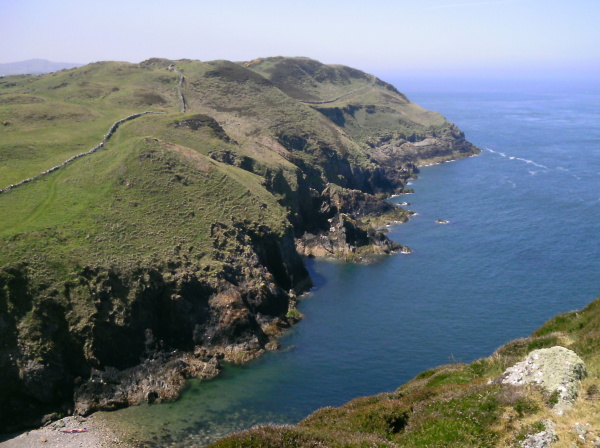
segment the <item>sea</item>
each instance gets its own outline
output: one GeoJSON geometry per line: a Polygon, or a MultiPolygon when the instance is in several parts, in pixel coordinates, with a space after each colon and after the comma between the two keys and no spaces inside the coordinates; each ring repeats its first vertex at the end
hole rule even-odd
{"type": "Polygon", "coordinates": [[[413,249],[413,253],[382,257],[372,264],[355,264],[323,260],[306,260],[316,287],[300,301],[299,309],[306,317],[281,339],[282,349],[265,355],[246,366],[226,366],[222,377],[208,382],[192,381],[180,399],[172,403],[134,407],[102,415],[111,424],[146,447],[201,447],[230,433],[265,423],[295,424],[320,407],[340,405],[356,397],[392,391],[422,371],[442,364],[471,361],[491,354],[504,343],[527,336],[555,314],[582,308],[600,294],[600,89],[592,85],[533,82],[525,83],[486,83],[475,85],[415,85],[403,90],[414,103],[439,112],[465,132],[467,139],[483,150],[477,157],[422,168],[418,178],[411,183],[415,193],[392,199],[417,213],[409,222],[388,228],[390,238],[413,249]]]}

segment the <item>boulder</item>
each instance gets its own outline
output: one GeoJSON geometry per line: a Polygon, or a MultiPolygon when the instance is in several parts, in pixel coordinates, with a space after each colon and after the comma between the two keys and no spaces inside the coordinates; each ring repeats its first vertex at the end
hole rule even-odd
{"type": "Polygon", "coordinates": [[[554,409],[560,416],[566,407],[576,400],[578,393],[578,382],[587,375],[585,364],[575,352],[560,346],[556,346],[551,348],[532,351],[523,362],[518,363],[507,369],[499,379],[501,383],[516,385],[537,384],[550,393],[558,393],[557,400],[554,409]]]}

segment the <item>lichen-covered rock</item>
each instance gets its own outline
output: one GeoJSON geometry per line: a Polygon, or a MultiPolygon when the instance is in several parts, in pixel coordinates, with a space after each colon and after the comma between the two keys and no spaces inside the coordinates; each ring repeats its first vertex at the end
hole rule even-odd
{"type": "Polygon", "coordinates": [[[545,430],[535,434],[528,436],[521,444],[521,448],[547,448],[551,447],[552,443],[558,440],[558,437],[554,429],[554,423],[550,420],[545,420],[541,422],[544,424],[545,430]]]}
{"type": "Polygon", "coordinates": [[[516,385],[537,384],[551,393],[558,393],[557,402],[554,407],[557,414],[561,415],[565,409],[578,397],[578,382],[587,375],[585,364],[575,352],[560,346],[556,346],[551,348],[532,351],[525,360],[507,369],[499,379],[500,383],[516,385]]]}
{"type": "Polygon", "coordinates": [[[598,431],[593,430],[591,425],[588,423],[575,423],[573,427],[574,432],[576,433],[579,440],[587,446],[600,447],[600,436],[598,436],[598,431]]]}

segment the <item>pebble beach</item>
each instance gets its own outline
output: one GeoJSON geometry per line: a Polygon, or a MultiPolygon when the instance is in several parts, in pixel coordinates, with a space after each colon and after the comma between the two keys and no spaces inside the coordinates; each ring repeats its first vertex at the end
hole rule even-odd
{"type": "Polygon", "coordinates": [[[104,422],[101,416],[93,415],[86,418],[73,416],[67,417],[49,424],[43,427],[9,435],[0,435],[0,448],[113,448],[133,448],[131,444],[121,441],[118,434],[104,422]]]}

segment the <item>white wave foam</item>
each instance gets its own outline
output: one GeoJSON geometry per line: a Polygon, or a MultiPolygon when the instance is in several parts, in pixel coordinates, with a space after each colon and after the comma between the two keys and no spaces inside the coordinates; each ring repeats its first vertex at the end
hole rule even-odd
{"type": "MultiPolygon", "coordinates": [[[[539,168],[547,169],[551,169],[546,166],[535,162],[531,160],[519,157],[511,156],[510,156],[503,152],[494,150],[490,148],[484,148],[488,151],[499,155],[510,160],[516,160],[524,162],[528,164],[531,164],[539,168]]],[[[569,171],[564,168],[560,167],[556,169],[561,169],[567,171],[569,171]]]]}
{"type": "Polygon", "coordinates": [[[517,157],[515,160],[519,160],[529,164],[531,164],[537,167],[545,169],[549,169],[547,166],[539,164],[531,160],[517,157]]]}

